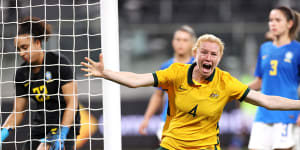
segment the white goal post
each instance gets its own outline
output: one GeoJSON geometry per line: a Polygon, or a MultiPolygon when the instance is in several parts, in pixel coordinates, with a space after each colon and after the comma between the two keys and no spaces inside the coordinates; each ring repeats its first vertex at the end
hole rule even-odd
{"type": "MultiPolygon", "coordinates": [[[[120,86],[117,84],[107,80],[103,80],[103,105],[104,111],[103,109],[104,137],[104,150],[122,150],[121,141],[121,113],[120,108],[121,110],[120,101],[120,86]]],[[[104,56],[104,63],[105,67],[115,71],[119,71],[119,38],[118,7],[118,0],[102,0],[100,10],[101,8],[101,34],[102,52],[104,56]]]]}
{"type": "MultiPolygon", "coordinates": [[[[121,133],[121,114],[120,85],[107,80],[98,78],[84,77],[84,72],[80,70],[83,66],[79,63],[84,60],[84,56],[98,61],[97,57],[100,52],[104,54],[104,59],[105,67],[119,72],[119,34],[118,11],[118,0],[9,0],[0,0],[0,30],[1,34],[0,39],[0,126],[1,127],[6,126],[5,122],[10,114],[24,112],[23,122],[18,124],[15,117],[14,122],[13,129],[9,134],[0,144],[0,149],[22,149],[23,146],[38,147],[32,142],[38,142],[41,138],[34,135],[41,133],[43,137],[48,137],[49,129],[54,127],[60,128],[62,123],[61,119],[63,115],[54,115],[50,116],[45,112],[52,112],[56,111],[61,114],[62,110],[67,110],[66,106],[60,107],[62,96],[70,96],[61,91],[61,83],[55,81],[75,81],[79,85],[71,89],[79,91],[73,92],[78,98],[79,108],[72,109],[80,113],[80,119],[74,114],[75,119],[72,124],[69,134],[74,136],[65,140],[65,146],[67,142],[73,144],[75,149],[122,150],[121,133]],[[42,70],[37,78],[31,78],[31,50],[32,39],[39,36],[48,36],[50,40],[40,40],[43,42],[38,49],[44,51],[43,56],[42,70]],[[29,45],[26,49],[30,55],[30,60],[22,59],[20,48],[15,47],[15,40],[18,34],[21,25],[26,23],[20,21],[25,18],[29,18],[29,29],[26,28],[26,33],[20,33],[20,35],[29,35],[30,39],[29,45]],[[32,29],[33,23],[41,23],[42,21],[52,26],[51,34],[42,33],[38,35],[33,35],[32,29]],[[16,113],[12,111],[16,106],[18,97],[24,98],[28,103],[24,109],[16,113]],[[29,71],[21,70],[24,75],[24,79],[16,80],[17,70],[27,67],[29,71]],[[46,104],[51,105],[50,101],[53,97],[58,97],[54,102],[55,109],[47,108],[46,104]],[[16,84],[21,85],[21,93],[17,93],[16,84]],[[56,71],[49,70],[53,66],[59,66],[56,71]],[[72,68],[72,72],[61,69],[67,67],[72,68]],[[56,57],[60,62],[51,62],[46,60],[56,60],[56,57]],[[71,76],[72,73],[72,78],[64,79],[63,77],[71,76]],[[37,21],[31,20],[34,17],[39,18],[37,21]],[[38,130],[33,130],[42,127],[44,131],[38,130]],[[60,120],[55,122],[51,120],[53,118],[60,120]],[[34,85],[32,83],[42,83],[34,85]],[[24,60],[28,62],[23,64],[24,60]],[[28,90],[24,88],[28,86],[28,90]]],[[[0,139],[2,132],[0,127],[0,134],[0,139]]]]}

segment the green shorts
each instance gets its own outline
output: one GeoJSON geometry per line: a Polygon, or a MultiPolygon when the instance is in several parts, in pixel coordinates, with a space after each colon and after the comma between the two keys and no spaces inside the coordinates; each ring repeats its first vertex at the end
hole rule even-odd
{"type": "Polygon", "coordinates": [[[157,150],[169,150],[165,148],[164,148],[160,146],[157,150]]]}

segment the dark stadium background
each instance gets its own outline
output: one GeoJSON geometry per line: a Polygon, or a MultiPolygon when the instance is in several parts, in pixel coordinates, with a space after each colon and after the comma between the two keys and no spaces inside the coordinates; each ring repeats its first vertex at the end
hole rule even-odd
{"type": "MultiPolygon", "coordinates": [[[[173,51],[171,45],[172,34],[175,29],[182,25],[187,24],[194,28],[198,36],[205,33],[212,33],[220,37],[225,41],[225,51],[224,56],[220,64],[221,68],[230,72],[235,76],[246,83],[251,80],[256,61],[256,57],[259,45],[265,40],[264,35],[267,30],[268,13],[274,7],[278,5],[287,5],[299,11],[300,5],[300,1],[295,0],[185,0],[119,0],[119,22],[120,66],[122,71],[131,71],[141,73],[148,72],[152,72],[158,69],[160,64],[172,56],[173,51]]],[[[150,149],[154,149],[158,147],[158,142],[155,135],[155,131],[158,127],[159,119],[157,115],[150,123],[149,136],[141,136],[137,134],[137,129],[154,88],[148,88],[132,89],[121,87],[122,136],[122,146],[124,150],[150,149]]],[[[251,116],[253,116],[253,108],[246,106],[242,106],[243,109],[239,109],[239,103],[230,103],[226,108],[220,124],[221,133],[221,146],[230,149],[242,149],[247,147],[249,135],[249,131],[251,127],[251,116]]],[[[71,51],[62,52],[73,61],[72,45],[75,41],[75,51],[86,48],[88,44],[92,48],[101,48],[100,35],[98,36],[82,36],[74,38],[62,37],[60,41],[60,48],[71,51]],[[86,43],[89,39],[90,43],[86,43]]],[[[12,84],[2,84],[1,98],[2,125],[7,116],[6,112],[11,111],[13,99],[2,98],[14,95],[14,89],[12,84]]],[[[73,17],[73,7],[61,7],[62,19],[71,19],[75,16],[75,20],[83,19],[87,17],[87,9],[86,5],[76,6],[76,12],[73,17]]],[[[101,33],[99,21],[89,21],[85,20],[75,24],[75,28],[76,34],[87,33],[87,23],[90,27],[88,34],[101,33]]],[[[91,93],[102,93],[101,84],[101,80],[96,80],[95,82],[89,83],[85,81],[79,81],[79,93],[85,93],[90,87],[91,93]]],[[[86,107],[90,106],[94,108],[98,108],[102,107],[101,96],[84,96],[79,97],[80,103],[86,107]]],[[[5,22],[16,21],[17,13],[16,9],[11,8],[9,9],[3,9],[4,15],[1,21],[5,22]]],[[[1,24],[0,31],[3,32],[5,37],[12,37],[15,35],[16,25],[1,24]]],[[[16,66],[14,61],[16,58],[19,65],[21,60],[13,54],[3,57],[3,67],[16,66]]],[[[1,5],[13,7],[17,4],[20,6],[27,6],[29,1],[15,0],[2,1],[1,5]]],[[[4,52],[11,52],[15,51],[12,40],[3,40],[0,44],[3,48],[4,52]]],[[[59,7],[47,7],[47,19],[57,19],[59,7]]],[[[72,23],[61,22],[61,34],[72,34],[73,28],[72,23]]],[[[14,72],[14,69],[5,69],[1,75],[3,81],[12,81],[14,72]]],[[[32,12],[33,15],[44,19],[45,15],[44,11],[45,7],[33,7],[32,12]]],[[[57,37],[53,36],[45,46],[47,50],[58,48],[57,37]]],[[[100,15],[99,6],[92,5],[88,7],[90,18],[100,15]]],[[[23,140],[28,131],[28,127],[19,129],[16,137],[17,141],[23,140]]],[[[83,57],[87,56],[87,52],[78,52],[74,56],[76,65],[83,61],[83,57]]],[[[91,143],[93,149],[103,149],[103,141],[96,140],[91,143]]],[[[18,18],[29,15],[29,9],[20,9],[18,12],[18,18]]],[[[85,79],[79,66],[76,69],[76,75],[78,80],[85,79]]],[[[90,112],[101,122],[102,110],[90,112]]],[[[92,136],[98,139],[102,137],[102,127],[92,136]]],[[[16,147],[12,144],[4,144],[2,149],[13,149],[16,147]]],[[[58,33],[58,22],[50,22],[53,26],[54,32],[58,33]]],[[[44,4],[44,0],[32,0],[32,5],[44,4]]],[[[90,52],[93,59],[97,59],[99,51],[90,52]]],[[[72,4],[73,0],[61,0],[61,4],[72,4]]],[[[74,4],[86,4],[87,0],[77,0],[74,4]]],[[[14,140],[14,134],[11,134],[7,141],[14,140]]],[[[59,0],[47,1],[47,3],[55,4],[59,0]]],[[[88,3],[94,3],[99,2],[99,0],[89,0],[88,3]]],[[[89,143],[88,143],[81,149],[89,149],[89,143]]],[[[20,149],[20,144],[17,144],[17,148],[20,149]]],[[[28,122],[28,117],[24,122],[28,122]]]]}

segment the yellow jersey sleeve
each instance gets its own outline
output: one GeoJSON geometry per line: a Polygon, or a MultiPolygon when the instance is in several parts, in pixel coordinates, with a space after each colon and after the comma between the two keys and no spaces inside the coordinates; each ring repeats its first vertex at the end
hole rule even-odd
{"type": "Polygon", "coordinates": [[[184,65],[185,64],[175,63],[169,67],[163,70],[155,71],[157,72],[153,73],[154,82],[154,86],[157,87],[161,87],[163,89],[167,89],[172,85],[175,80],[176,76],[180,70],[184,65]]]}
{"type": "Polygon", "coordinates": [[[228,81],[228,85],[229,85],[228,87],[230,91],[231,95],[230,93],[231,98],[236,100],[243,101],[248,94],[250,90],[249,87],[238,80],[230,75],[229,76],[229,77],[227,81],[228,81]]]}

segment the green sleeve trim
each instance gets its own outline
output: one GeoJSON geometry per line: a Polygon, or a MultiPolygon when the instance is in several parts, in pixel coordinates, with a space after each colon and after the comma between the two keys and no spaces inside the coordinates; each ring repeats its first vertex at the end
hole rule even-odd
{"type": "Polygon", "coordinates": [[[156,87],[158,86],[158,81],[157,74],[156,73],[152,73],[154,81],[154,82],[153,86],[156,87]]]}
{"type": "Polygon", "coordinates": [[[156,150],[169,150],[161,146],[156,150]]]}
{"type": "Polygon", "coordinates": [[[188,84],[193,85],[194,85],[194,83],[192,79],[192,75],[193,69],[196,65],[196,63],[195,63],[191,64],[191,65],[188,70],[188,84]]]}
{"type": "MultiPolygon", "coordinates": [[[[216,145],[217,145],[220,143],[219,139],[219,137],[220,139],[219,134],[217,134],[217,144],[216,143],[215,147],[216,148],[216,145]]],[[[217,126],[216,130],[220,131],[219,130],[219,122],[217,122],[217,126]]],[[[217,149],[214,149],[216,150],[217,150],[217,149]]]]}
{"type": "Polygon", "coordinates": [[[248,87],[241,98],[238,100],[241,102],[244,100],[250,91],[249,87],[248,87]]]}

